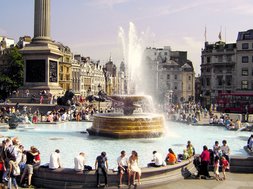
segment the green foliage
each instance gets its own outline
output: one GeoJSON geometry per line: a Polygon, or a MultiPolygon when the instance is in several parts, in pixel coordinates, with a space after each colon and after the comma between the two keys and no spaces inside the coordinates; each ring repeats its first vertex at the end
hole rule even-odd
{"type": "Polygon", "coordinates": [[[15,47],[13,48],[7,49],[5,54],[3,55],[5,60],[6,60],[6,66],[3,67],[0,71],[0,99],[5,99],[12,91],[16,90],[23,85],[24,71],[24,63],[22,55],[19,53],[19,49],[15,47]]]}

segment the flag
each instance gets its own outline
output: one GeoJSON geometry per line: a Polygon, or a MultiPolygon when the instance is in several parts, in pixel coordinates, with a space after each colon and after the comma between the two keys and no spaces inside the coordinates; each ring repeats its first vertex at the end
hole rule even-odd
{"type": "Polygon", "coordinates": [[[207,40],[207,36],[206,25],[205,28],[205,33],[204,31],[205,43],[207,40]]]}

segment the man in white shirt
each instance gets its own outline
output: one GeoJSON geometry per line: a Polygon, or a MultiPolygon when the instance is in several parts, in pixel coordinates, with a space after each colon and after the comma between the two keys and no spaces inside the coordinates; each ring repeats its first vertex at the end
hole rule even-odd
{"type": "Polygon", "coordinates": [[[93,169],[92,168],[91,166],[86,166],[85,163],[85,154],[84,152],[80,152],[79,155],[74,158],[74,167],[75,171],[79,171],[77,172],[87,170],[89,171],[93,169]]]}
{"type": "Polygon", "coordinates": [[[61,167],[60,156],[60,152],[57,148],[55,151],[56,152],[53,152],[50,156],[49,168],[52,169],[62,168],[61,167]]]}
{"type": "Polygon", "coordinates": [[[229,161],[230,149],[228,145],[227,146],[227,141],[225,140],[223,140],[222,143],[223,144],[220,148],[222,152],[222,155],[226,157],[224,158],[228,159],[226,160],[229,161]]]}
{"type": "Polygon", "coordinates": [[[118,168],[118,170],[120,178],[120,184],[118,185],[122,185],[122,180],[124,172],[125,173],[127,173],[128,169],[128,159],[127,159],[125,151],[123,151],[125,150],[121,151],[121,155],[117,158],[118,168]]]}
{"type": "Polygon", "coordinates": [[[79,154],[79,155],[74,158],[74,167],[75,171],[83,171],[84,170],[85,162],[85,157],[84,159],[85,154],[82,152],[80,153],[79,154]]]}
{"type": "Polygon", "coordinates": [[[163,161],[164,163],[164,161],[161,154],[159,153],[156,152],[158,151],[153,151],[153,157],[152,161],[151,159],[152,163],[150,163],[149,162],[148,167],[159,167],[164,165],[163,161]]]}

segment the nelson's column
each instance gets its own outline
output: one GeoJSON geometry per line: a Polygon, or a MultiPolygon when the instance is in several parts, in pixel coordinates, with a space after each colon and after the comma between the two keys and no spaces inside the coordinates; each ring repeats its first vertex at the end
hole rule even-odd
{"type": "Polygon", "coordinates": [[[24,69],[24,86],[19,90],[29,90],[30,94],[38,94],[40,91],[45,90],[53,95],[59,95],[62,93],[62,89],[59,85],[59,58],[63,56],[57,45],[51,40],[50,33],[50,0],[35,0],[34,27],[34,36],[32,40],[31,44],[25,46],[21,51],[23,55],[25,64],[24,69]]]}

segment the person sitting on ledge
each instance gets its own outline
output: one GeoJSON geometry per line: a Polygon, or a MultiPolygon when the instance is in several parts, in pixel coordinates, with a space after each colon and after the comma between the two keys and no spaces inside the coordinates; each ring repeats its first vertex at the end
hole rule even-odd
{"type": "Polygon", "coordinates": [[[158,154],[157,151],[153,151],[153,159],[151,160],[152,162],[148,164],[148,167],[160,167],[166,164],[164,162],[162,156],[159,152],[158,154]]]}
{"type": "Polygon", "coordinates": [[[136,185],[135,180],[136,174],[137,176],[138,183],[140,186],[141,169],[139,168],[138,161],[138,153],[136,151],[132,151],[132,154],[129,158],[129,176],[128,185],[130,185],[130,178],[132,174],[133,178],[133,185],[136,185]]]}
{"type": "Polygon", "coordinates": [[[87,171],[85,170],[89,171],[93,169],[92,168],[91,166],[86,166],[85,163],[85,154],[84,152],[80,152],[79,155],[74,158],[74,167],[75,171],[79,172],[82,171],[87,171]]]}
{"type": "Polygon", "coordinates": [[[188,153],[189,157],[189,158],[193,156],[194,154],[195,156],[195,150],[192,144],[191,145],[191,141],[188,141],[187,144],[186,149],[188,153]]]}
{"type": "Polygon", "coordinates": [[[53,152],[50,156],[49,169],[55,170],[53,169],[61,168],[62,166],[61,167],[60,154],[60,150],[58,149],[56,149],[55,152],[53,152]]]}
{"type": "Polygon", "coordinates": [[[119,186],[123,185],[122,184],[122,180],[124,173],[128,173],[128,159],[127,159],[125,151],[123,151],[125,150],[121,151],[121,155],[117,158],[118,168],[118,173],[120,178],[119,182],[119,186]]]}
{"type": "Polygon", "coordinates": [[[168,153],[166,158],[165,161],[167,165],[173,165],[177,162],[177,158],[175,154],[171,148],[168,149],[169,153],[168,153]]]}
{"type": "Polygon", "coordinates": [[[247,142],[247,146],[249,150],[253,151],[253,133],[249,138],[247,142]]]}

